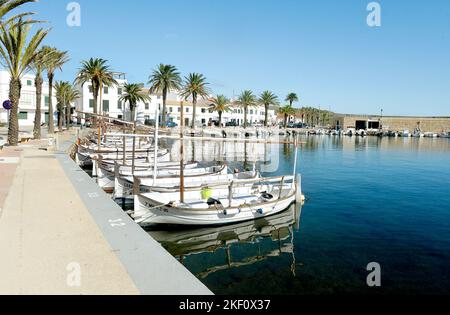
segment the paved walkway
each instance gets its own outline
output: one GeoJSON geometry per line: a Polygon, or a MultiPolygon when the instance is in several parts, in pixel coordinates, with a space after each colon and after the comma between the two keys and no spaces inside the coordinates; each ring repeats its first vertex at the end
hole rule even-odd
{"type": "Polygon", "coordinates": [[[3,209],[0,216],[0,294],[210,294],[211,292],[130,219],[118,206],[99,189],[95,183],[70,160],[66,154],[56,154],[40,149],[40,143],[31,143],[16,149],[9,148],[0,153],[0,160],[3,155],[9,155],[20,158],[19,164],[0,164],[1,179],[0,190],[0,205],[3,209]]]}

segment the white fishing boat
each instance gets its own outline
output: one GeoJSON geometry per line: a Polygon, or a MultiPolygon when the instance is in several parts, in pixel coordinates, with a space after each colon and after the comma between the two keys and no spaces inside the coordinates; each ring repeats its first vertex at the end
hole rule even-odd
{"type": "Polygon", "coordinates": [[[296,192],[300,192],[293,175],[283,177],[261,178],[249,180],[232,181],[226,188],[213,189],[208,198],[199,190],[186,191],[181,202],[180,192],[164,193],[154,192],[135,195],[134,213],[133,218],[139,225],[144,226],[159,224],[196,226],[222,225],[252,220],[276,214],[286,209],[296,201],[296,192]]]}
{"type": "Polygon", "coordinates": [[[429,138],[437,138],[438,136],[438,134],[436,133],[430,132],[426,132],[425,134],[424,132],[424,137],[429,138]]]}
{"type": "MultiPolygon", "coordinates": [[[[107,192],[114,192],[116,181],[116,170],[114,169],[98,167],[98,175],[97,182],[100,188],[107,192]]],[[[212,167],[206,167],[186,168],[184,171],[186,177],[193,176],[209,176],[221,174],[227,174],[227,166],[214,166],[212,167]]],[[[154,173],[153,169],[135,169],[133,174],[132,168],[125,168],[119,171],[119,177],[124,177],[133,176],[153,178],[154,177],[154,173]]],[[[180,175],[180,170],[179,165],[176,167],[165,167],[158,162],[157,178],[173,178],[178,179],[180,175]]]]}
{"type": "Polygon", "coordinates": [[[445,132],[443,133],[442,133],[438,136],[441,138],[450,138],[450,132],[445,132]]]}
{"type": "MultiPolygon", "coordinates": [[[[175,193],[180,191],[180,179],[176,176],[163,178],[159,177],[154,178],[148,177],[116,176],[114,195],[115,198],[120,199],[133,199],[136,189],[136,185],[139,185],[139,193],[159,192],[162,193],[175,193]]],[[[220,172],[222,173],[200,174],[196,175],[184,176],[184,187],[185,191],[198,191],[212,189],[217,189],[218,187],[227,188],[231,182],[246,179],[254,179],[259,178],[259,172],[255,171],[233,173],[235,174],[220,172]]]]}
{"type": "Polygon", "coordinates": [[[405,130],[401,132],[399,132],[398,136],[401,137],[411,137],[411,134],[409,130],[405,130]]]}

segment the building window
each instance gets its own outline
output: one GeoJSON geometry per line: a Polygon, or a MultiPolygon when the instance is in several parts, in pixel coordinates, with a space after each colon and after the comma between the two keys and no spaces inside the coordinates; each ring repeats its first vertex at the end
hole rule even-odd
{"type": "Polygon", "coordinates": [[[149,110],[149,103],[145,103],[145,110],[149,110]]]}
{"type": "Polygon", "coordinates": [[[253,110],[250,110],[250,114],[253,115],[253,110]]]}
{"type": "Polygon", "coordinates": [[[103,90],[103,91],[105,95],[109,93],[109,88],[108,87],[104,87],[103,90]]]}
{"type": "Polygon", "coordinates": [[[202,108],[201,111],[201,113],[206,113],[206,109],[204,108],[202,108]]]}
{"type": "Polygon", "coordinates": [[[118,101],[118,106],[117,106],[119,110],[122,110],[122,102],[120,101],[118,101]]]}
{"type": "Polygon", "coordinates": [[[32,86],[32,80],[27,80],[27,86],[32,86]]]}
{"type": "Polygon", "coordinates": [[[189,113],[189,107],[186,107],[186,113],[189,113]]]}
{"type": "Polygon", "coordinates": [[[103,100],[103,111],[105,112],[109,112],[109,100],[103,100]]]}
{"type": "Polygon", "coordinates": [[[49,96],[45,96],[44,99],[44,106],[47,107],[49,106],[49,96]]]}
{"type": "Polygon", "coordinates": [[[118,88],[118,95],[122,95],[122,88],[118,88]]]}
{"type": "Polygon", "coordinates": [[[89,108],[94,108],[94,101],[95,100],[91,99],[89,101],[89,108]]]}
{"type": "Polygon", "coordinates": [[[157,99],[160,100],[161,98],[160,94],[159,96],[158,94],[157,99]]]}
{"type": "Polygon", "coordinates": [[[28,112],[19,112],[18,117],[19,120],[27,120],[28,118],[28,112]]]}
{"type": "Polygon", "coordinates": [[[181,112],[181,107],[178,107],[178,112],[181,112]]]}
{"type": "Polygon", "coordinates": [[[93,86],[91,85],[90,84],[88,88],[90,93],[93,93],[93,86]]]}

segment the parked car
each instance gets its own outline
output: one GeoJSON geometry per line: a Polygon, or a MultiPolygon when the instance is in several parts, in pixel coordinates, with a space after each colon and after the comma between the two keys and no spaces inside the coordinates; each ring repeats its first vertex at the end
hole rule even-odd
{"type": "Polygon", "coordinates": [[[171,128],[179,127],[178,126],[178,124],[174,122],[170,121],[166,123],[166,127],[171,128]]]}
{"type": "Polygon", "coordinates": [[[225,126],[228,127],[237,127],[237,126],[236,122],[230,121],[232,122],[227,122],[225,126]]]}

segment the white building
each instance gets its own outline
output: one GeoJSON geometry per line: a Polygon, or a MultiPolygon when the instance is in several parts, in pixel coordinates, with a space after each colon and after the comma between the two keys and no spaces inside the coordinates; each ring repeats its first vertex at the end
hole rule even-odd
{"type": "MultiPolygon", "coordinates": [[[[101,101],[99,95],[99,112],[114,118],[130,120],[130,115],[129,104],[124,104],[119,100],[124,92],[124,87],[127,82],[124,73],[116,73],[115,78],[119,86],[105,87],[101,96],[101,101]]],[[[154,121],[157,108],[161,116],[163,108],[163,100],[161,94],[150,95],[151,101],[146,103],[140,102],[137,106],[137,118],[140,123],[144,123],[147,121],[154,121]]],[[[199,100],[197,105],[196,118],[196,125],[199,126],[209,125],[218,120],[219,116],[217,112],[210,111],[210,103],[206,100],[199,100]]],[[[181,120],[181,101],[184,101],[176,92],[172,92],[167,95],[166,108],[168,117],[168,121],[173,122],[180,126],[181,120]]],[[[76,110],[83,112],[92,113],[94,101],[91,84],[87,83],[82,87],[77,85],[77,87],[82,97],[76,102],[76,110]]],[[[244,119],[244,113],[243,109],[233,105],[231,112],[222,113],[222,123],[225,124],[231,122],[237,125],[243,125],[244,119]]],[[[249,109],[248,118],[248,122],[252,124],[263,124],[265,117],[265,111],[263,106],[249,109]]],[[[193,105],[188,101],[184,103],[184,119],[187,126],[191,125],[193,117],[193,105]]],[[[276,114],[275,109],[271,108],[269,114],[270,124],[276,124],[276,114]]]]}
{"type": "MultiPolygon", "coordinates": [[[[35,117],[36,107],[36,90],[34,82],[35,78],[34,74],[26,74],[22,79],[22,84],[21,97],[19,103],[18,115],[20,127],[26,127],[33,126],[35,117]]],[[[0,123],[6,123],[9,115],[2,105],[4,101],[9,99],[9,89],[10,75],[8,71],[2,70],[0,74],[0,123]]],[[[44,82],[42,91],[41,118],[42,123],[48,122],[49,117],[48,106],[49,102],[48,91],[48,82],[44,82]]],[[[55,124],[57,120],[56,107],[56,99],[53,95],[53,104],[55,112],[53,114],[55,118],[55,124]]]]}

